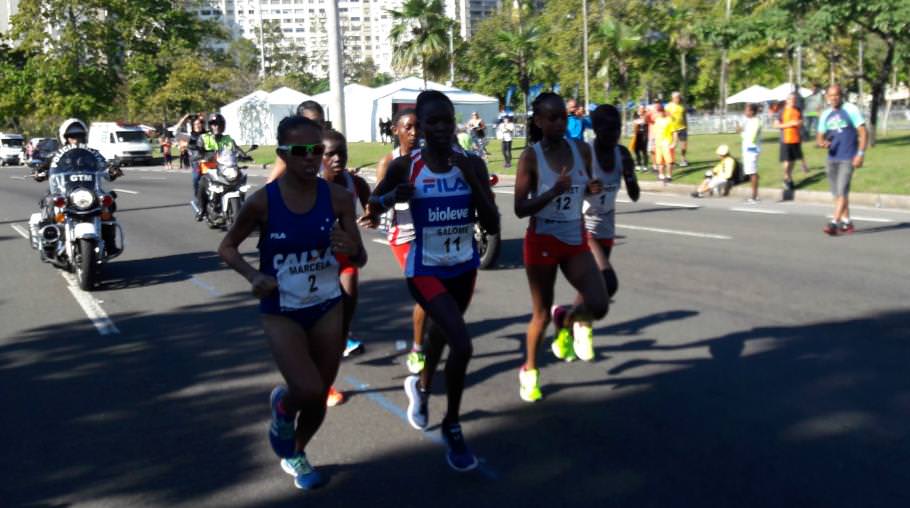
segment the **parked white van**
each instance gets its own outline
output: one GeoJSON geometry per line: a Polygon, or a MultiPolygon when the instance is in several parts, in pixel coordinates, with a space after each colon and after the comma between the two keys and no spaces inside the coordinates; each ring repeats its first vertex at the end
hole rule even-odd
{"type": "Polygon", "coordinates": [[[5,133],[0,133],[0,164],[5,165],[19,165],[25,158],[23,151],[24,145],[24,138],[21,134],[5,133]]]}
{"type": "Polygon", "coordinates": [[[152,148],[144,131],[138,126],[113,122],[93,122],[89,130],[88,143],[89,147],[98,150],[107,161],[117,160],[124,164],[149,164],[152,160],[152,148]]]}

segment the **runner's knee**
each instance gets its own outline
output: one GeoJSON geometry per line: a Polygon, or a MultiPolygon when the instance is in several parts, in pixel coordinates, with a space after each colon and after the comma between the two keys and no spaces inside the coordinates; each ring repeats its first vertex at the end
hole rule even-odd
{"type": "Polygon", "coordinates": [[[608,297],[612,298],[618,290],[619,285],[618,283],[618,279],[614,270],[612,269],[607,269],[602,272],[605,283],[607,289],[608,297]]]}

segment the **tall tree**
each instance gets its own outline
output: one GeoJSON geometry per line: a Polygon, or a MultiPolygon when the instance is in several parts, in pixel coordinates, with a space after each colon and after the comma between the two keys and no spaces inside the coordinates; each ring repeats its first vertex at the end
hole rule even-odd
{"type": "Polygon", "coordinates": [[[427,75],[438,76],[444,73],[448,63],[449,41],[450,30],[453,26],[453,21],[446,16],[444,6],[441,0],[405,0],[399,10],[389,10],[393,23],[390,38],[395,48],[392,60],[393,67],[400,72],[407,72],[412,69],[419,68],[426,87],[427,75]]]}

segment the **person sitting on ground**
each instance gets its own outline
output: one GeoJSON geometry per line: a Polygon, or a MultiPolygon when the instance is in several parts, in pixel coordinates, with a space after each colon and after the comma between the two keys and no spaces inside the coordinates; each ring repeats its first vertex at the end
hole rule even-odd
{"type": "Polygon", "coordinates": [[[721,196],[726,193],[728,183],[732,182],[734,176],[736,165],[736,161],[730,154],[729,148],[726,144],[722,144],[716,149],[716,153],[720,158],[719,162],[715,165],[711,171],[706,173],[706,178],[691,195],[696,198],[716,193],[721,196]]]}

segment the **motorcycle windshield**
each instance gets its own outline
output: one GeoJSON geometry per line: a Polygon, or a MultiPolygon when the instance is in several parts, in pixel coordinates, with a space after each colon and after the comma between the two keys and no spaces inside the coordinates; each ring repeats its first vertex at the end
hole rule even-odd
{"type": "Polygon", "coordinates": [[[52,191],[68,193],[77,188],[95,189],[99,184],[101,172],[106,170],[104,159],[96,153],[86,149],[78,148],[65,149],[57,154],[54,158],[49,169],[49,178],[52,191]]]}
{"type": "Polygon", "coordinates": [[[217,162],[219,166],[224,167],[235,167],[238,165],[237,160],[237,155],[233,149],[229,147],[226,147],[221,150],[217,156],[217,162]]]}

